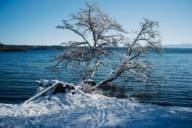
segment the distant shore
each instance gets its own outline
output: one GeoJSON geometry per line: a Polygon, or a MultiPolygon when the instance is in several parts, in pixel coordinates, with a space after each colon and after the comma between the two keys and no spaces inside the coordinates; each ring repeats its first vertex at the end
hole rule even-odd
{"type": "Polygon", "coordinates": [[[20,52],[24,52],[30,50],[44,50],[57,49],[61,49],[64,47],[57,45],[47,46],[43,45],[37,46],[39,45],[11,45],[1,44],[0,42],[0,52],[18,52],[16,51],[20,52]]]}
{"type": "MultiPolygon", "coordinates": [[[[31,50],[61,50],[65,48],[67,48],[67,46],[57,45],[9,45],[0,43],[0,52],[25,52],[31,50]]],[[[187,45],[189,47],[183,47],[179,45],[178,46],[174,45],[175,46],[169,45],[171,46],[163,46],[163,49],[165,49],[165,51],[171,52],[169,51],[174,51],[174,49],[179,49],[183,51],[184,50],[190,52],[191,52],[192,47],[190,47],[187,45]]],[[[124,47],[119,47],[117,48],[117,47],[115,49],[121,49],[124,47]]],[[[115,48],[113,47],[109,47],[110,49],[114,49],[115,48]]]]}

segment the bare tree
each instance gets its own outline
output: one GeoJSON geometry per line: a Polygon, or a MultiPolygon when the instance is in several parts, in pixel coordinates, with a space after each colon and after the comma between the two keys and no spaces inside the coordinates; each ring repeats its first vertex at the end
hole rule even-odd
{"type": "Polygon", "coordinates": [[[102,85],[111,82],[124,75],[130,74],[135,76],[134,78],[142,80],[148,80],[150,76],[152,69],[152,65],[146,57],[150,51],[159,52],[161,45],[158,31],[154,29],[158,24],[158,23],[144,18],[144,22],[140,23],[140,29],[133,34],[137,35],[132,40],[128,40],[127,33],[118,22],[114,19],[110,17],[97,6],[87,3],[85,8],[80,10],[79,12],[70,16],[70,20],[64,20],[62,25],[57,26],[58,29],[70,30],[80,37],[83,40],[77,41],[70,41],[64,44],[66,48],[62,54],[58,55],[55,59],[57,62],[56,66],[74,64],[78,66],[83,67],[84,77],[87,78],[92,78],[98,69],[99,66],[106,66],[112,70],[103,81],[101,81],[99,85],[102,85]],[[126,47],[126,51],[119,57],[119,63],[115,64],[105,61],[102,57],[111,57],[115,53],[110,51],[108,47],[116,47],[121,46],[119,45],[126,47]]]}
{"type": "Polygon", "coordinates": [[[88,72],[84,74],[86,74],[89,72],[96,72],[92,70],[94,70],[97,63],[102,61],[101,57],[108,55],[110,55],[107,46],[117,46],[117,43],[124,39],[123,38],[123,33],[127,33],[122,28],[122,26],[118,24],[115,20],[111,18],[106,14],[98,7],[87,3],[85,9],[82,9],[76,14],[71,15],[71,19],[69,20],[63,20],[63,25],[60,25],[56,27],[59,29],[69,30],[81,37],[82,41],[71,41],[65,44],[66,47],[67,45],[67,49],[65,49],[64,53],[56,57],[57,62],[58,61],[57,65],[68,64],[74,64],[79,65],[86,64],[86,68],[85,72],[88,72]],[[93,64],[92,61],[96,64],[92,66],[89,64],[93,64]]]}
{"type": "Polygon", "coordinates": [[[100,83],[101,84],[105,84],[114,80],[123,75],[130,74],[134,76],[134,78],[140,80],[145,81],[150,79],[150,76],[153,69],[153,66],[151,62],[146,58],[149,52],[153,52],[160,53],[161,49],[161,45],[158,31],[154,29],[157,25],[158,27],[158,23],[147,19],[144,19],[144,22],[140,23],[140,28],[139,30],[135,32],[136,36],[133,40],[125,43],[127,49],[123,56],[120,59],[120,61],[119,65],[116,65],[117,68],[115,70],[108,78],[100,83]]]}

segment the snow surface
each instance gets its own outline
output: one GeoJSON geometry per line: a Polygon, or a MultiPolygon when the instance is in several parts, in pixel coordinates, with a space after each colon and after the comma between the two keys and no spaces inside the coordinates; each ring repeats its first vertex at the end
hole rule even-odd
{"type": "Polygon", "coordinates": [[[37,99],[26,104],[0,104],[0,128],[101,128],[109,128],[113,127],[124,128],[140,128],[140,127],[144,128],[155,127],[188,128],[192,127],[192,108],[182,107],[166,107],[155,105],[139,103],[133,99],[121,99],[111,98],[96,94],[86,94],[79,91],[79,92],[73,95],[71,93],[63,94],[57,94],[50,97],[41,97],[37,99]]]}

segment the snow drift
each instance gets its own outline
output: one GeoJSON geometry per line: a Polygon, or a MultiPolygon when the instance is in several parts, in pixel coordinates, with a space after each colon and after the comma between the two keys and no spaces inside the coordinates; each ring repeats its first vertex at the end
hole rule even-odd
{"type": "Polygon", "coordinates": [[[124,128],[155,127],[178,127],[189,128],[192,124],[192,108],[182,107],[164,107],[155,105],[139,103],[133,99],[119,99],[106,97],[102,95],[94,94],[87,94],[80,91],[74,94],[68,93],[64,94],[60,93],[50,96],[42,96],[37,99],[26,104],[0,104],[0,128],[64,128],[99,128],[120,127],[124,128]]]}

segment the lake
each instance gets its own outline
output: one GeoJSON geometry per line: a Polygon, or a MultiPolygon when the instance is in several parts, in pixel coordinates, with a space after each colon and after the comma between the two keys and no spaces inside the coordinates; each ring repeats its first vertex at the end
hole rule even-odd
{"type": "MultiPolygon", "coordinates": [[[[63,95],[59,94],[50,98],[42,97],[31,103],[26,105],[21,103],[35,94],[38,86],[35,81],[41,79],[56,79],[69,82],[78,83],[79,81],[79,74],[77,71],[70,69],[63,69],[63,71],[52,71],[47,68],[52,64],[50,60],[57,54],[61,52],[57,50],[33,50],[25,52],[0,52],[0,127],[18,126],[25,127],[87,127],[129,127],[133,128],[146,127],[172,127],[177,128],[181,127],[186,128],[190,128],[192,124],[192,49],[164,49],[164,53],[160,56],[154,55],[150,55],[150,59],[155,65],[156,69],[152,78],[156,82],[152,83],[142,83],[131,80],[127,83],[122,80],[115,81],[114,83],[127,89],[127,94],[134,98],[135,100],[110,98],[94,94],[94,95],[80,93],[73,96],[69,94],[63,95]]],[[[103,79],[103,73],[102,71],[97,74],[95,79],[98,81],[103,79]]]]}
{"type": "MultiPolygon", "coordinates": [[[[128,93],[143,102],[148,102],[157,104],[168,105],[184,106],[188,106],[192,107],[192,67],[191,69],[192,61],[192,49],[165,49],[163,54],[160,56],[155,55],[150,58],[156,67],[153,79],[157,82],[152,85],[147,85],[143,83],[139,83],[135,81],[131,81],[127,83],[120,81],[117,82],[117,84],[126,86],[128,93]]],[[[19,52],[0,52],[0,102],[9,103],[20,103],[34,95],[38,86],[35,81],[41,79],[56,79],[64,81],[77,83],[80,81],[78,72],[69,69],[62,72],[48,70],[48,66],[52,65],[51,60],[54,56],[61,52],[57,50],[33,50],[35,51],[19,52]]],[[[102,80],[102,72],[97,75],[96,79],[102,80]]]]}

